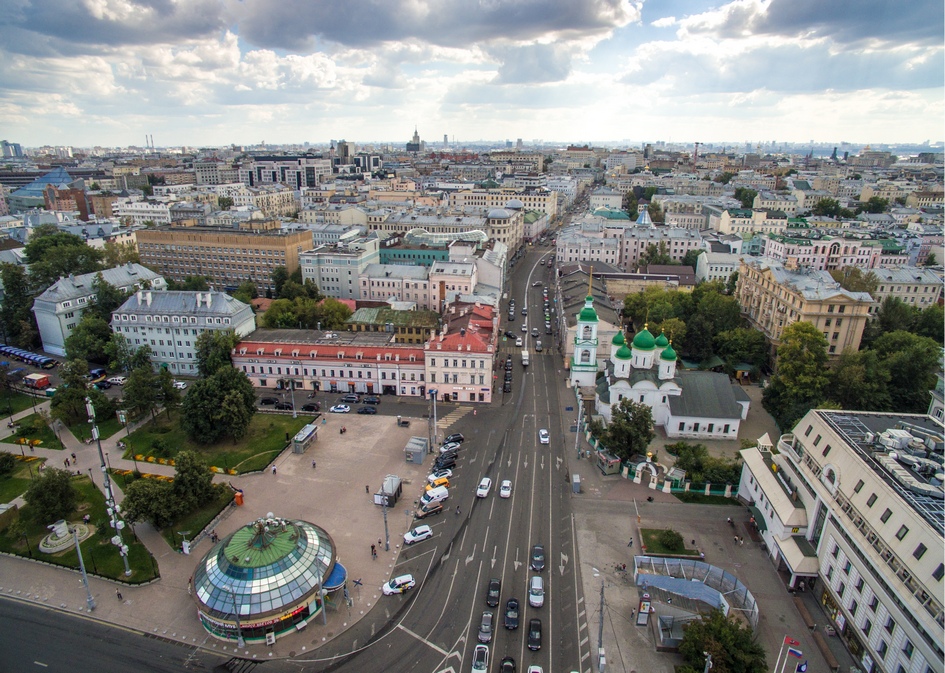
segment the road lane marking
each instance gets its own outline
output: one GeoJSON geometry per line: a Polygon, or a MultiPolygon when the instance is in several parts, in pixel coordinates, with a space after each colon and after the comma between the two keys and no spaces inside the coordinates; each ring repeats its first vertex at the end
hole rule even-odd
{"type": "Polygon", "coordinates": [[[34,665],[37,665],[43,667],[48,667],[48,664],[42,663],[43,662],[33,661],[34,665]]]}
{"type": "Polygon", "coordinates": [[[397,624],[397,628],[404,631],[436,651],[445,657],[449,657],[449,653],[435,644],[409,629],[401,624],[397,624]]]}

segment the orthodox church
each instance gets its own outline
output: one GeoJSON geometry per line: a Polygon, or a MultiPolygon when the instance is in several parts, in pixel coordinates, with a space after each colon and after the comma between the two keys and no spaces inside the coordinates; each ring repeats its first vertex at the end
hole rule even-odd
{"type": "Polygon", "coordinates": [[[750,399],[737,383],[733,385],[725,373],[677,370],[677,353],[664,333],[655,338],[646,327],[635,335],[629,346],[622,332],[618,332],[611,341],[610,356],[604,363],[603,373],[598,370],[597,316],[591,296],[587,296],[584,306],[578,315],[570,371],[571,386],[593,388],[596,413],[608,424],[612,418],[612,408],[626,398],[651,407],[655,427],[661,427],[668,438],[737,439],[740,421],[746,418],[750,399]]]}

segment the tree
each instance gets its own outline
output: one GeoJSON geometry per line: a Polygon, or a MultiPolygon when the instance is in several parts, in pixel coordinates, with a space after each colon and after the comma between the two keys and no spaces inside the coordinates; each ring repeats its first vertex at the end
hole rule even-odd
{"type": "Polygon", "coordinates": [[[0,452],[0,477],[6,477],[12,474],[16,467],[17,461],[13,454],[5,452],[0,452]]]}
{"type": "Polygon", "coordinates": [[[869,347],[880,337],[884,334],[901,330],[908,331],[912,329],[916,319],[916,310],[897,297],[889,295],[883,299],[872,320],[866,325],[861,341],[861,348],[869,347]]]}
{"type": "Polygon", "coordinates": [[[663,240],[657,244],[649,244],[646,248],[644,252],[640,254],[638,265],[638,269],[644,269],[651,265],[666,265],[674,263],[669,255],[667,245],[663,240]]]}
{"type": "Polygon", "coordinates": [[[113,268],[125,265],[129,263],[140,263],[140,259],[138,251],[134,243],[130,242],[120,243],[110,241],[105,243],[103,254],[104,252],[103,265],[107,268],[113,268]]]}
{"type": "Polygon", "coordinates": [[[724,185],[729,183],[735,176],[737,174],[730,172],[726,171],[715,177],[713,181],[720,183],[724,185]]]}
{"type": "Polygon", "coordinates": [[[208,444],[216,442],[227,435],[238,437],[244,436],[252,417],[256,411],[254,390],[251,382],[242,372],[232,367],[222,367],[210,376],[194,383],[189,393],[185,396],[181,405],[181,425],[191,438],[202,443],[208,444]]]}
{"type": "Polygon", "coordinates": [[[79,322],[66,339],[64,343],[66,354],[69,359],[80,359],[103,364],[107,361],[106,346],[110,341],[113,333],[108,323],[90,308],[82,316],[79,322]]]}
{"type": "Polygon", "coordinates": [[[813,324],[800,320],[788,326],[782,333],[781,345],[777,348],[777,371],[763,393],[763,405],[772,415],[782,430],[787,430],[809,410],[823,402],[829,378],[826,368],[827,356],[827,340],[813,324]]]}
{"type": "Polygon", "coordinates": [[[126,520],[132,523],[146,521],[159,530],[163,529],[172,524],[184,513],[184,503],[175,496],[172,483],[150,479],[137,479],[129,484],[125,489],[125,495],[122,505],[123,514],[126,520]]]}
{"type": "Polygon", "coordinates": [[[205,331],[198,336],[195,342],[195,356],[199,375],[207,379],[222,368],[232,368],[232,352],[240,338],[232,331],[205,331]]]}
{"type": "Polygon", "coordinates": [[[167,279],[167,290],[186,291],[209,291],[212,278],[209,276],[188,276],[182,281],[176,281],[172,279],[167,279]]]}
{"type": "Polygon", "coordinates": [[[3,263],[0,267],[0,277],[4,290],[3,302],[0,306],[0,328],[6,343],[30,350],[34,344],[33,334],[37,332],[35,325],[35,319],[32,309],[34,294],[31,289],[31,282],[25,267],[11,264],[3,263]],[[25,329],[25,325],[29,325],[29,329],[25,329]]]}
{"type": "Polygon", "coordinates": [[[622,202],[622,209],[627,212],[631,220],[636,220],[638,216],[638,200],[632,189],[624,195],[622,202]]]}
{"type": "Polygon", "coordinates": [[[655,223],[663,223],[665,219],[664,214],[659,204],[651,201],[648,207],[648,212],[652,221],[655,223]]]}
{"type": "Polygon", "coordinates": [[[114,332],[105,347],[104,352],[108,360],[108,366],[112,371],[125,372],[131,371],[132,367],[131,363],[134,356],[135,350],[130,341],[122,333],[114,332]]]}
{"type": "Polygon", "coordinates": [[[874,214],[886,212],[889,205],[889,200],[878,196],[873,196],[868,199],[866,203],[862,207],[863,211],[869,213],[874,214]]]}
{"type": "Polygon", "coordinates": [[[739,271],[734,271],[729,277],[726,282],[725,289],[725,293],[728,295],[734,295],[736,290],[739,277],[739,271]]]}
{"type": "Polygon", "coordinates": [[[24,248],[24,256],[30,268],[30,277],[39,285],[46,287],[53,284],[61,277],[90,273],[99,270],[104,253],[100,250],[88,246],[81,237],[68,233],[59,231],[54,225],[41,225],[35,229],[29,241],[24,248]]]}
{"type": "Polygon", "coordinates": [[[252,418],[252,414],[242,402],[241,395],[236,391],[230,391],[224,397],[221,404],[220,415],[221,422],[226,425],[235,441],[242,439],[247,433],[252,418]]]}
{"type": "Polygon", "coordinates": [[[99,316],[105,323],[110,323],[112,312],[116,310],[127,300],[131,293],[120,289],[105,281],[101,273],[98,273],[93,281],[93,288],[96,294],[95,303],[87,309],[87,312],[93,312],[99,316]]]}
{"type": "Polygon", "coordinates": [[[685,322],[678,318],[668,318],[660,323],[654,325],[654,333],[661,332],[672,342],[678,344],[684,343],[688,332],[688,328],[685,322]]]}
{"type": "Polygon", "coordinates": [[[938,262],[937,263],[937,258],[934,252],[929,252],[926,259],[922,266],[929,267],[937,266],[938,262]]]}
{"type": "Polygon", "coordinates": [[[867,271],[865,274],[859,267],[843,267],[845,268],[828,271],[832,278],[840,284],[842,288],[852,292],[858,292],[875,293],[879,284],[879,279],[873,271],[867,271]]]}
{"type": "Polygon", "coordinates": [[[939,344],[945,345],[945,310],[940,304],[933,304],[926,308],[920,311],[913,326],[913,331],[916,335],[930,338],[939,344]]]}
{"type": "Polygon", "coordinates": [[[150,414],[153,418],[159,402],[158,378],[149,362],[132,370],[129,374],[122,391],[125,409],[136,419],[150,414]]]}
{"type": "Polygon", "coordinates": [[[676,673],[701,673],[705,667],[706,654],[711,655],[713,664],[712,673],[765,673],[768,669],[764,648],[756,640],[751,627],[733,615],[726,617],[719,609],[685,625],[679,652],[685,660],[685,665],[678,669],[676,673]]]}
{"type": "Polygon", "coordinates": [[[252,300],[258,297],[258,293],[256,285],[251,281],[245,281],[239,285],[237,289],[232,296],[238,300],[251,305],[252,300]]]}
{"type": "Polygon", "coordinates": [[[39,473],[31,482],[23,496],[28,506],[28,512],[34,522],[47,525],[66,518],[72,514],[76,507],[77,501],[77,495],[71,479],[71,473],[55,468],[48,468],[39,473]]]}
{"type": "Polygon", "coordinates": [[[687,251],[680,263],[684,266],[689,266],[695,270],[697,266],[699,256],[705,251],[701,249],[692,249],[687,251]]]}
{"type": "Polygon", "coordinates": [[[286,267],[282,266],[273,269],[271,273],[271,278],[273,286],[274,297],[282,297],[281,293],[283,286],[289,279],[289,275],[286,267]]]}
{"type": "Polygon", "coordinates": [[[166,368],[161,367],[156,376],[155,386],[157,390],[157,398],[161,401],[168,416],[170,418],[171,412],[179,408],[181,401],[181,394],[177,387],[171,374],[166,368]]]}
{"type": "Polygon", "coordinates": [[[230,197],[218,197],[218,206],[220,209],[225,211],[230,209],[234,204],[234,199],[230,197]]]}
{"type": "Polygon", "coordinates": [[[935,371],[940,371],[939,360],[941,353],[941,346],[931,339],[900,330],[884,334],[875,341],[873,348],[890,373],[890,379],[888,388],[892,404],[892,411],[904,413],[923,413],[928,409],[929,391],[935,387],[935,371]]]}
{"type": "Polygon", "coordinates": [[[811,211],[814,215],[830,217],[837,217],[841,210],[841,206],[838,200],[826,197],[825,197],[818,200],[814,205],[811,211]]]}
{"type": "Polygon", "coordinates": [[[827,397],[842,409],[870,411],[888,411],[892,405],[889,388],[890,373],[875,351],[869,350],[858,351],[845,350],[831,370],[830,380],[827,391],[827,397]]]}
{"type": "Polygon", "coordinates": [[[748,209],[752,208],[754,200],[758,193],[757,191],[750,188],[743,187],[735,188],[734,197],[735,198],[740,201],[743,208],[748,209]]]}
{"type": "Polygon", "coordinates": [[[614,455],[622,460],[626,460],[635,455],[644,454],[648,445],[655,436],[651,407],[644,404],[634,402],[628,398],[624,398],[617,406],[613,408],[611,421],[604,432],[603,443],[614,455]]]}
{"type": "Polygon", "coordinates": [[[759,368],[767,362],[767,344],[763,333],[757,330],[739,327],[717,333],[714,339],[715,351],[726,363],[731,373],[738,364],[746,363],[759,368]]]}
{"type": "Polygon", "coordinates": [[[187,503],[187,509],[195,509],[203,506],[213,499],[213,474],[204,460],[195,453],[190,451],[182,451],[175,456],[175,469],[176,473],[173,484],[173,492],[176,497],[187,503]]]}

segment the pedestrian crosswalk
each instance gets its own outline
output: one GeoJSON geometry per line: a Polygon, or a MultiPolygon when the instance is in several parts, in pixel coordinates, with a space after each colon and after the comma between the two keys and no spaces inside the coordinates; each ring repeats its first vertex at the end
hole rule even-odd
{"type": "Polygon", "coordinates": [[[437,426],[438,430],[445,430],[468,414],[473,413],[476,407],[466,406],[460,406],[441,417],[437,419],[437,426]]]}

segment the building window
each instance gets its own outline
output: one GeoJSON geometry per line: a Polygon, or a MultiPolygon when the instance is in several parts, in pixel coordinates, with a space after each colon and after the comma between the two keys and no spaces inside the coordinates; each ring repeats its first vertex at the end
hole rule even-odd
{"type": "Polygon", "coordinates": [[[886,622],[884,626],[888,633],[892,634],[894,631],[896,625],[894,620],[890,617],[888,617],[886,622]]]}
{"type": "Polygon", "coordinates": [[[885,640],[881,642],[879,648],[878,647],[877,652],[881,658],[885,658],[885,656],[888,650],[888,645],[885,640]]]}
{"type": "Polygon", "coordinates": [[[872,493],[874,494],[871,494],[867,501],[867,506],[871,508],[875,503],[877,499],[876,493],[872,493]]]}
{"type": "Polygon", "coordinates": [[[920,560],[924,554],[928,550],[924,544],[920,543],[916,548],[913,553],[915,559],[920,560]]]}
{"type": "Polygon", "coordinates": [[[872,624],[871,620],[867,619],[864,623],[861,629],[865,636],[869,636],[872,628],[872,624]]]}
{"type": "Polygon", "coordinates": [[[890,509],[887,508],[883,513],[880,518],[880,519],[882,523],[886,523],[890,517],[892,513],[890,509]]]}
{"type": "Polygon", "coordinates": [[[940,563],[936,569],[933,573],[933,578],[937,581],[941,581],[945,572],[945,564],[940,563]]]}
{"type": "Polygon", "coordinates": [[[864,581],[862,577],[858,578],[855,584],[855,588],[858,592],[862,592],[863,587],[864,585],[864,581]]]}
{"type": "Polygon", "coordinates": [[[874,612],[875,612],[878,606],[878,599],[874,596],[870,599],[869,606],[870,610],[874,612]]]}
{"type": "Polygon", "coordinates": [[[902,651],[906,658],[911,659],[913,655],[914,651],[914,646],[911,641],[907,640],[904,645],[902,651]]]}
{"type": "Polygon", "coordinates": [[[825,457],[827,456],[831,449],[831,447],[829,444],[825,446],[825,448],[822,453],[822,456],[825,457]]]}
{"type": "Polygon", "coordinates": [[[901,541],[907,535],[909,531],[908,527],[903,525],[897,532],[896,538],[901,541]]]}
{"type": "Polygon", "coordinates": [[[858,494],[864,485],[864,481],[863,480],[859,480],[855,486],[853,490],[855,491],[853,492],[858,494]]]}

